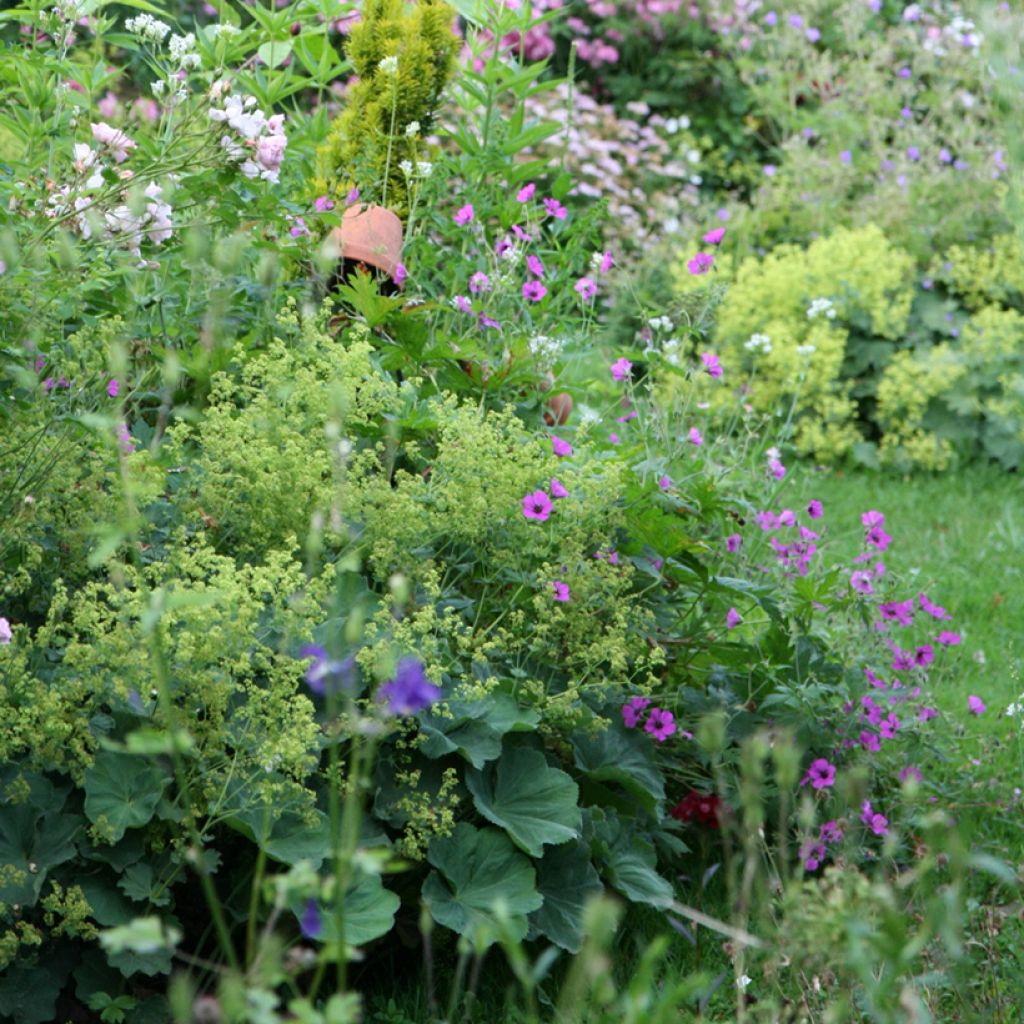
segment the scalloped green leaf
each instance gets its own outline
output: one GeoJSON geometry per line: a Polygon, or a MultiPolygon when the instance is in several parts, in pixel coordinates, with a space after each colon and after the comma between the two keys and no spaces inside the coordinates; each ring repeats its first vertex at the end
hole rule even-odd
{"type": "Polygon", "coordinates": [[[583,917],[586,901],[604,890],[599,875],[591,862],[589,850],[585,843],[578,841],[549,849],[537,866],[539,890],[544,900],[543,905],[530,916],[531,939],[537,932],[571,953],[579,953],[583,943],[583,917]]]}
{"type": "Polygon", "coordinates": [[[665,800],[664,777],[656,763],[652,738],[641,731],[628,731],[615,723],[597,734],[578,732],[571,737],[576,767],[588,777],[598,781],[615,783],[627,790],[647,811],[658,814],[665,800]]]}
{"type": "MultiPolygon", "coordinates": [[[[422,896],[434,920],[460,934],[472,934],[494,922],[496,909],[501,906],[504,912],[506,926],[516,940],[525,938],[528,928],[527,915],[541,907],[543,898],[536,888],[536,875],[531,863],[502,832],[491,828],[478,829],[468,823],[460,822],[450,837],[434,840],[428,852],[428,861],[436,870],[429,875],[422,888],[422,896]]],[[[494,941],[493,933],[488,939],[494,941]]]]}
{"type": "Polygon", "coordinates": [[[109,841],[116,842],[121,839],[127,829],[141,827],[152,819],[168,781],[166,774],[159,766],[141,761],[139,757],[102,750],[85,774],[85,812],[90,821],[98,825],[107,824],[109,841]]]}
{"type": "Polygon", "coordinates": [[[565,772],[550,766],[540,751],[517,746],[509,750],[483,772],[472,770],[467,772],[466,783],[472,794],[478,811],[491,822],[502,827],[519,847],[534,857],[543,856],[543,846],[567,842],[579,836],[581,825],[578,785],[565,772]]]}

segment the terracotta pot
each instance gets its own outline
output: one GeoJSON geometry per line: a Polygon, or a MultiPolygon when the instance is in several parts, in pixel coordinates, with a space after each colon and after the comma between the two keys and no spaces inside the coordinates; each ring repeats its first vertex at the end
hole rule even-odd
{"type": "Polygon", "coordinates": [[[330,235],[336,246],[338,259],[360,262],[376,268],[394,278],[395,269],[401,261],[403,238],[403,226],[401,220],[392,211],[380,206],[352,205],[344,211],[341,224],[330,235]]]}
{"type": "Polygon", "coordinates": [[[549,426],[558,425],[563,425],[568,421],[574,405],[573,400],[568,393],[560,393],[547,400],[548,411],[544,414],[545,421],[549,426]]]}

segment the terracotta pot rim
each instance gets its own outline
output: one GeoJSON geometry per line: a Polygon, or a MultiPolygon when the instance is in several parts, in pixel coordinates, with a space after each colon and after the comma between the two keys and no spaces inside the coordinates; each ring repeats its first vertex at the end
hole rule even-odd
{"type": "Polygon", "coordinates": [[[403,242],[403,225],[401,219],[391,210],[383,206],[371,204],[354,204],[344,211],[341,224],[332,231],[330,236],[336,245],[338,260],[349,259],[365,263],[380,270],[393,279],[396,269],[400,262],[403,242]]]}

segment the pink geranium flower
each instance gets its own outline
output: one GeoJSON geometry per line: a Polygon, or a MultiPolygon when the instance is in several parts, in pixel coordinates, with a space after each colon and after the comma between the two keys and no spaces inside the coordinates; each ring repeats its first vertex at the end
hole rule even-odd
{"type": "Polygon", "coordinates": [[[574,284],[574,289],[580,296],[583,300],[588,301],[596,295],[598,289],[596,284],[590,277],[582,277],[574,284]]]}
{"type": "Polygon", "coordinates": [[[800,785],[810,783],[814,789],[829,788],[834,784],[836,769],[826,758],[819,758],[812,761],[800,785]]]}
{"type": "Polygon", "coordinates": [[[645,731],[650,734],[659,742],[663,742],[676,731],[673,714],[669,711],[653,707],[644,726],[645,731]]]}
{"type": "Polygon", "coordinates": [[[888,819],[883,815],[874,811],[870,802],[865,800],[862,805],[861,821],[876,835],[883,836],[888,834],[888,819]]]}
{"type": "Polygon", "coordinates": [[[602,256],[599,267],[600,273],[604,274],[609,272],[614,265],[614,259],[611,251],[605,251],[602,256]]]}
{"type": "Polygon", "coordinates": [[[821,501],[816,499],[809,502],[807,508],[807,513],[810,519],[817,519],[823,517],[823,506],[821,501]]]}
{"type": "Polygon", "coordinates": [[[543,200],[543,204],[548,215],[560,220],[565,220],[567,216],[567,211],[565,207],[554,198],[547,198],[543,200]]]}
{"type": "Polygon", "coordinates": [[[525,518],[544,522],[549,518],[552,507],[551,497],[543,490],[538,490],[525,495],[522,502],[522,510],[525,518]]]}
{"type": "Polygon", "coordinates": [[[735,608],[731,607],[728,611],[726,617],[726,624],[728,629],[731,630],[742,623],[743,619],[739,612],[735,608]]]}
{"type": "Polygon", "coordinates": [[[698,252],[694,257],[687,261],[687,270],[691,275],[698,276],[707,273],[712,268],[714,261],[714,257],[705,252],[698,252]]]}
{"type": "Polygon", "coordinates": [[[726,538],[725,544],[727,551],[733,553],[739,550],[742,543],[742,535],[735,533],[726,538]]]}
{"type": "Polygon", "coordinates": [[[532,280],[523,284],[522,289],[522,295],[524,299],[533,302],[540,302],[547,294],[547,289],[540,281],[532,280]]]}
{"type": "Polygon", "coordinates": [[[556,499],[561,499],[569,496],[569,492],[561,483],[557,478],[551,478],[550,487],[552,497],[556,499]]]}
{"type": "Polygon", "coordinates": [[[622,357],[612,364],[610,369],[613,379],[620,382],[628,379],[632,368],[632,363],[624,357],[622,357]]]}
{"type": "Polygon", "coordinates": [[[561,458],[571,456],[573,452],[572,446],[567,442],[552,434],[551,440],[553,451],[555,455],[561,458]]]}
{"type": "Polygon", "coordinates": [[[556,580],[551,583],[554,593],[554,600],[564,603],[570,601],[570,588],[568,584],[562,581],[556,580]]]}
{"type": "Polygon", "coordinates": [[[706,233],[702,239],[706,244],[713,245],[719,245],[723,239],[726,232],[726,227],[718,227],[706,233]]]}
{"type": "Polygon", "coordinates": [[[119,383],[117,379],[113,378],[108,383],[106,390],[109,397],[116,398],[119,393],[119,383]]]}
{"type": "Polygon", "coordinates": [[[703,438],[698,428],[694,427],[688,431],[688,439],[693,446],[700,447],[703,443],[703,438]]]}
{"type": "Polygon", "coordinates": [[[968,708],[971,713],[977,716],[979,716],[986,711],[986,706],[980,697],[971,694],[968,698],[968,708]]]}
{"type": "Polygon", "coordinates": [[[454,220],[457,225],[463,226],[473,221],[475,217],[474,207],[470,204],[466,204],[457,210],[454,216],[454,220]]]}
{"type": "Polygon", "coordinates": [[[327,212],[335,208],[335,203],[329,196],[325,195],[316,198],[314,202],[314,207],[317,212],[327,212]]]}
{"type": "Polygon", "coordinates": [[[516,198],[519,203],[526,203],[532,199],[536,191],[536,187],[535,183],[531,182],[521,188],[518,192],[516,198]]]}
{"type": "Polygon", "coordinates": [[[707,373],[714,378],[720,378],[723,373],[723,369],[719,360],[716,354],[708,352],[701,353],[701,361],[707,373]]]}
{"type": "Polygon", "coordinates": [[[622,708],[622,712],[624,723],[627,728],[634,728],[639,722],[645,709],[651,704],[650,698],[636,696],[631,698],[622,708]]]}

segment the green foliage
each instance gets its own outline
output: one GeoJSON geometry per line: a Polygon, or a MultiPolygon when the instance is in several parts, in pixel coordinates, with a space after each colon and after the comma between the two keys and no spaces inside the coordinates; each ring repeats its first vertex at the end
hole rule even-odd
{"type": "Polygon", "coordinates": [[[408,11],[403,0],[373,0],[364,7],[361,20],[350,32],[345,51],[359,80],[349,88],[345,106],[317,154],[316,192],[344,200],[352,188],[357,187],[362,201],[383,204],[403,217],[408,214],[410,186],[417,162],[429,155],[421,139],[430,132],[442,94],[455,69],[458,38],[452,33],[453,9],[441,0],[418,3],[408,11]],[[397,61],[392,71],[381,61],[397,61]],[[412,166],[403,171],[402,163],[412,166]]]}

